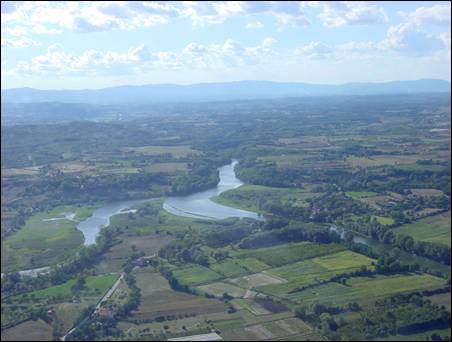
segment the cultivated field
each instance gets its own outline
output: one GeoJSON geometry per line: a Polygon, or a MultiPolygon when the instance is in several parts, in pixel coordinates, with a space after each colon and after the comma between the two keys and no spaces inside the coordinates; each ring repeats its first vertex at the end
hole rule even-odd
{"type": "Polygon", "coordinates": [[[414,240],[439,243],[451,246],[451,211],[444,213],[424,218],[409,224],[404,225],[394,230],[395,234],[400,234],[412,236],[414,240]]]}
{"type": "Polygon", "coordinates": [[[25,322],[8,329],[2,330],[1,335],[1,341],[33,341],[52,340],[53,335],[53,331],[52,327],[48,324],[41,320],[33,321],[34,320],[29,320],[25,322]]]}
{"type": "Polygon", "coordinates": [[[421,275],[414,274],[410,275],[399,275],[389,276],[363,277],[353,278],[347,281],[346,285],[335,283],[331,283],[291,294],[287,296],[290,300],[307,305],[317,303],[321,303],[331,305],[342,305],[353,302],[364,303],[372,302],[379,298],[405,292],[438,287],[445,284],[444,280],[430,275],[424,274],[421,275]]]}

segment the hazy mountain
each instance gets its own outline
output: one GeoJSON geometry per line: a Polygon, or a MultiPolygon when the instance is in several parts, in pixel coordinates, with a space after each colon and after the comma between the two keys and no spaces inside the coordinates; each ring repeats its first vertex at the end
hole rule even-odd
{"type": "Polygon", "coordinates": [[[39,90],[31,88],[20,88],[1,90],[1,103],[59,102],[103,104],[116,104],[135,103],[209,101],[243,99],[279,98],[288,97],[343,95],[365,95],[404,94],[440,92],[450,92],[450,85],[448,81],[433,79],[423,79],[411,81],[398,81],[379,83],[350,83],[338,85],[329,85],[302,83],[285,83],[265,81],[246,81],[219,83],[204,83],[188,85],[160,84],[154,84],[138,86],[125,86],[113,87],[95,90],[39,90]]]}

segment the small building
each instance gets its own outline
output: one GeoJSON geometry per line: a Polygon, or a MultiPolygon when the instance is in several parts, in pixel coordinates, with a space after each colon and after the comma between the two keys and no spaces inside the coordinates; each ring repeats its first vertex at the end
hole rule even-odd
{"type": "Polygon", "coordinates": [[[99,317],[108,318],[112,318],[114,314],[112,310],[109,308],[105,307],[101,307],[97,309],[96,308],[95,314],[99,316],[99,317]]]}

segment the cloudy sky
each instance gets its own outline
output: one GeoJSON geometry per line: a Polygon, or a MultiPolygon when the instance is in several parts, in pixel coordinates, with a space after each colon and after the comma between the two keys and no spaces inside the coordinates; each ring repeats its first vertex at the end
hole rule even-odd
{"type": "Polygon", "coordinates": [[[249,80],[293,81],[319,83],[342,83],[356,81],[370,81],[375,82],[402,79],[437,78],[450,80],[451,66],[451,7],[450,2],[278,1],[249,2],[245,1],[210,2],[120,2],[21,2],[1,1],[1,88],[30,87],[42,89],[98,88],[128,84],[169,83],[187,84],[202,82],[249,80]]]}

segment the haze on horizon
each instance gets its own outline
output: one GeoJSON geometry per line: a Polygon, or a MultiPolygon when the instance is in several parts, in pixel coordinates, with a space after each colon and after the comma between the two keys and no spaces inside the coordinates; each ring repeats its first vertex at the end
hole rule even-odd
{"type": "Polygon", "coordinates": [[[187,84],[249,80],[264,80],[282,82],[302,82],[322,84],[341,84],[351,82],[378,82],[436,78],[450,81],[451,68],[450,37],[450,2],[244,2],[238,1],[218,2],[22,2],[2,1],[1,6],[1,46],[2,89],[26,87],[41,89],[96,89],[114,86],[152,84],[187,84]]]}

